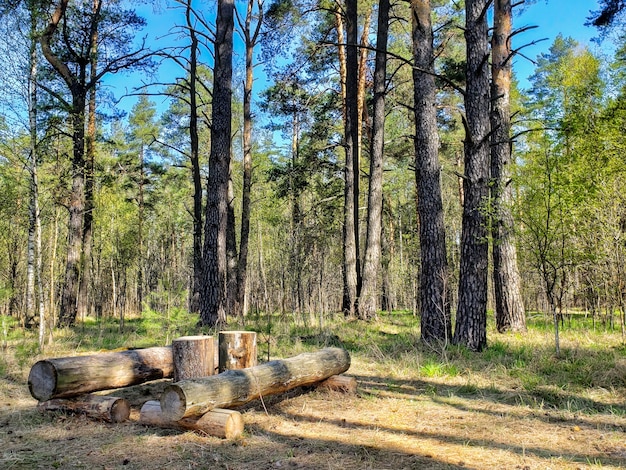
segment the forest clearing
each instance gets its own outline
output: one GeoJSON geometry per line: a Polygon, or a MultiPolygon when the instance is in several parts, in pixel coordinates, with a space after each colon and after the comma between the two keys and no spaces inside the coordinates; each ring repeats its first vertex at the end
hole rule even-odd
{"type": "MultiPolygon", "coordinates": [[[[161,0],[157,2],[52,0],[0,2],[0,317],[0,469],[189,469],[194,468],[251,469],[587,469],[626,468],[626,2],[616,0],[549,2],[498,0],[392,1],[346,0],[161,0]],[[168,372],[84,399],[90,404],[111,403],[118,394],[125,406],[113,423],[43,408],[37,400],[55,400],[54,374],[32,387],[29,370],[43,378],[67,357],[113,353],[128,360],[139,349],[164,350],[174,359],[174,343],[182,337],[215,335],[227,328],[256,333],[258,346],[243,374],[332,349],[344,352],[342,366],[331,372],[357,379],[355,394],[321,389],[316,367],[297,388],[267,386],[212,410],[204,388],[170,383],[168,372]],[[547,4],[560,27],[570,10],[591,8],[576,25],[595,30],[589,41],[555,32],[536,58],[525,48],[542,43],[544,32],[525,22],[523,13],[547,4]],[[214,413],[243,422],[243,432],[219,437],[194,430],[161,429],[140,421],[145,405],[172,424],[214,413]],[[533,72],[517,75],[519,64],[530,64],[533,72]]],[[[82,367],[98,385],[112,385],[105,368],[82,367]]],[[[71,394],[85,384],[69,372],[63,389],[71,394]]],[[[215,361],[205,361],[203,370],[216,371],[215,361]]]]}
{"type": "Polygon", "coordinates": [[[498,335],[490,324],[490,346],[479,355],[459,346],[437,351],[418,346],[419,320],[409,312],[394,312],[367,323],[327,317],[321,330],[316,319],[296,322],[278,317],[250,318],[245,328],[259,332],[259,363],[329,346],[342,347],[350,352],[352,363],[346,374],[358,379],[356,395],[302,388],[239,406],[245,425],[244,435],[231,441],[195,433],[139,425],[138,410],[145,401],[157,398],[169,379],[102,393],[119,395],[131,401],[131,420],[114,424],[95,421],[79,415],[39,412],[26,384],[29,368],[41,358],[165,344],[171,337],[194,332],[193,316],[182,316],[167,324],[158,324],[152,319],[128,319],[121,331],[116,321],[87,321],[74,330],[60,330],[43,355],[37,353],[37,337],[30,332],[5,329],[0,370],[0,467],[5,469],[66,468],[114,469],[174,468],[271,469],[444,469],[461,468],[554,469],[621,468],[626,465],[626,349],[620,332],[607,330],[599,322],[595,331],[582,314],[563,325],[560,357],[555,356],[550,318],[532,317],[527,335],[498,335]]]}

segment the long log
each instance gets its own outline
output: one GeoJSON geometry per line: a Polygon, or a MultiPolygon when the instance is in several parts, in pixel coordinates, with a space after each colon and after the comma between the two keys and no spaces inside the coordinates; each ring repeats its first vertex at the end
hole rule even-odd
{"type": "Polygon", "coordinates": [[[344,373],[350,366],[350,357],[347,351],[337,348],[328,348],[315,352],[302,354],[288,359],[271,361],[251,368],[236,370],[229,370],[223,373],[209,377],[186,380],[170,385],[165,388],[160,400],[162,410],[166,418],[172,421],[177,421],[185,417],[201,415],[215,408],[227,408],[239,406],[260,397],[284,392],[300,386],[313,384],[334,375],[344,373]]]}
{"type": "Polygon", "coordinates": [[[154,347],[143,349],[102,353],[94,355],[47,359],[39,361],[32,366],[28,380],[28,384],[31,395],[39,401],[44,401],[54,398],[67,398],[95,391],[123,387],[163,378],[170,378],[173,374],[173,361],[171,347],[154,347]]]}
{"type": "Polygon", "coordinates": [[[172,341],[172,350],[174,365],[174,382],[187,379],[215,375],[215,342],[213,336],[202,336],[186,336],[177,338],[172,341]]]}
{"type": "Polygon", "coordinates": [[[87,394],[79,397],[70,399],[58,398],[42,402],[38,404],[38,409],[42,411],[59,411],[84,414],[91,418],[117,423],[125,421],[129,418],[130,412],[130,404],[126,399],[109,396],[103,396],[87,394]]]}
{"type": "Polygon", "coordinates": [[[242,415],[238,411],[225,409],[214,409],[199,417],[194,417],[184,418],[178,421],[171,421],[166,418],[163,413],[159,401],[152,400],[147,402],[141,407],[139,422],[142,424],[167,428],[198,431],[214,437],[218,437],[224,439],[233,439],[241,435],[244,429],[244,424],[242,415]]]}

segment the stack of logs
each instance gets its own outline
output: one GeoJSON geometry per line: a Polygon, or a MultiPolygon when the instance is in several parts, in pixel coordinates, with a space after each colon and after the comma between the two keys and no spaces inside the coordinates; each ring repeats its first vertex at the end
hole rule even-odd
{"type": "Polygon", "coordinates": [[[243,331],[220,331],[218,341],[212,336],[185,336],[173,341],[171,347],[158,347],[43,360],[32,366],[28,381],[31,395],[40,402],[38,406],[41,410],[79,412],[94,418],[116,423],[127,420],[130,415],[130,403],[124,398],[91,394],[96,391],[125,387],[163,378],[173,378],[173,382],[165,388],[159,400],[148,400],[141,408],[139,422],[146,425],[200,431],[212,436],[230,439],[239,436],[244,429],[241,413],[227,408],[239,406],[261,397],[284,392],[300,386],[314,385],[353,393],[356,389],[356,379],[342,375],[350,366],[350,356],[344,349],[328,348],[282,360],[275,360],[257,366],[256,333],[243,331]]]}

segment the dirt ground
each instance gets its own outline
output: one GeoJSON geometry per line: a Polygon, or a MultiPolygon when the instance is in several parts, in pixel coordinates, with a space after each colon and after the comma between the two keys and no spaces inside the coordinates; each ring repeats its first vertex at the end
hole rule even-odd
{"type": "MultiPolygon", "coordinates": [[[[138,409],[145,400],[157,398],[162,382],[134,387],[115,393],[129,399],[134,407],[130,420],[120,424],[99,423],[80,416],[38,412],[27,388],[25,375],[0,377],[0,469],[242,469],[382,469],[553,469],[626,468],[626,418],[623,412],[580,413],[523,405],[523,395],[512,388],[497,387],[478,377],[471,379],[471,387],[458,387],[469,382],[467,377],[412,379],[409,371],[398,373],[381,364],[354,358],[348,374],[358,378],[357,395],[309,389],[300,389],[252,403],[240,409],[244,417],[245,431],[243,437],[228,441],[187,432],[148,427],[138,424],[138,409]]],[[[598,389],[593,398],[601,409],[609,409],[617,394],[598,389]]],[[[624,410],[624,403],[616,403],[616,410],[624,410]]]]}

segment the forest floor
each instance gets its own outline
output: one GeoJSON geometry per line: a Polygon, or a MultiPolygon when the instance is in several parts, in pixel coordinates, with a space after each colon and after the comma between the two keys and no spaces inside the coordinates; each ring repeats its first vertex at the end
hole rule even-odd
{"type": "MultiPolygon", "coordinates": [[[[42,356],[37,353],[34,341],[21,334],[5,335],[0,368],[0,469],[248,469],[252,470],[287,469],[571,469],[626,468],[626,348],[619,332],[594,332],[585,325],[562,330],[562,355],[555,357],[552,331],[540,322],[526,335],[499,335],[489,330],[490,347],[479,355],[453,346],[437,352],[418,346],[419,320],[408,313],[383,315],[371,323],[327,321],[324,328],[301,325],[272,326],[271,333],[259,335],[260,356],[267,355],[267,347],[272,347],[270,358],[285,357],[329,345],[345,347],[351,354],[352,365],[346,374],[358,378],[357,395],[301,388],[240,407],[245,423],[244,436],[231,441],[186,432],[148,427],[138,424],[138,409],[145,400],[156,399],[167,380],[119,390],[114,394],[128,398],[133,406],[130,421],[114,424],[93,421],[81,416],[39,412],[27,389],[27,375],[33,363],[40,358],[95,352],[97,334],[81,328],[58,336],[42,356]]],[[[139,346],[142,331],[123,334],[118,344],[139,346]]]]}

